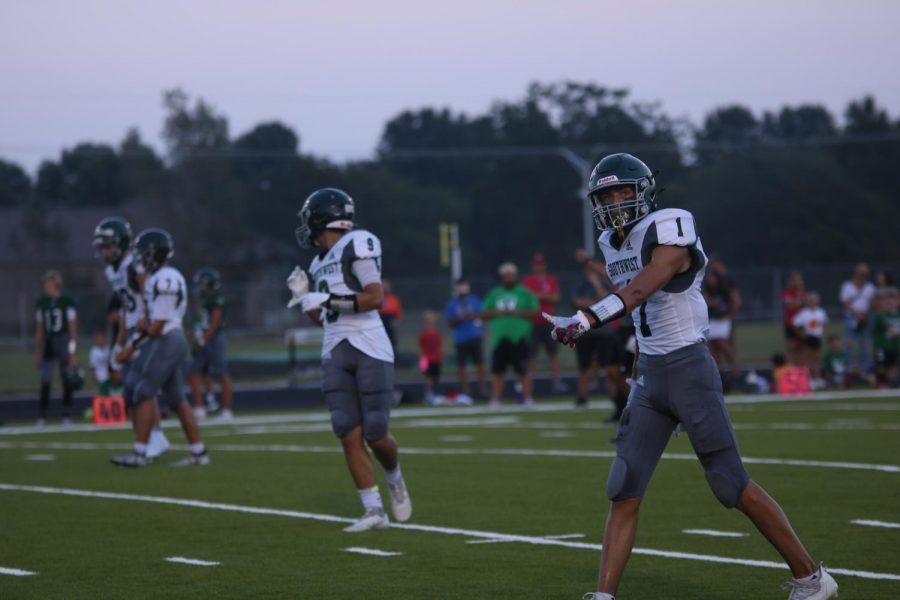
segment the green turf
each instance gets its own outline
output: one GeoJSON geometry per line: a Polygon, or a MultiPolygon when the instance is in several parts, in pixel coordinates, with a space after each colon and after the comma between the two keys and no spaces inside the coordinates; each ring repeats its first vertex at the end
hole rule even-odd
{"type": "MultiPolygon", "coordinates": [[[[339,523],[110,499],[75,497],[0,490],[0,567],[37,571],[34,577],[0,576],[0,598],[205,598],[578,598],[594,584],[598,554],[596,550],[515,543],[468,544],[470,537],[397,529],[350,536],[339,523]],[[163,562],[170,555],[222,562],[218,567],[197,567],[163,562]],[[404,553],[396,557],[371,557],[343,552],[350,545],[404,553]]],[[[602,423],[605,410],[575,412],[561,404],[555,412],[395,417],[394,433],[407,452],[402,462],[416,508],[412,523],[529,536],[587,534],[571,542],[599,543],[608,502],[603,487],[611,459],[602,457],[496,455],[498,449],[609,452],[612,429],[602,423]],[[483,452],[475,455],[434,455],[439,450],[483,452]]],[[[205,432],[214,462],[209,467],[174,470],[161,463],[136,471],[112,468],[106,461],[115,449],[48,449],[53,442],[129,444],[128,430],[0,435],[0,482],[169,497],[351,517],[362,512],[336,442],[323,422],[297,422],[286,415],[273,424],[207,427],[205,432]],[[225,450],[226,446],[288,445],[325,447],[321,453],[225,450]],[[55,454],[51,463],[24,460],[32,454],[55,454]]],[[[780,501],[812,554],[834,567],[900,575],[900,530],[853,526],[852,518],[900,522],[900,473],[855,469],[748,464],[752,476],[780,501]]],[[[745,457],[900,464],[900,398],[735,405],[731,409],[745,457]]],[[[636,547],[777,562],[777,556],[740,513],[721,509],[709,491],[696,461],[662,460],[643,505],[636,547]],[[688,527],[751,533],[744,538],[715,538],[683,534],[688,527]]],[[[618,597],[698,600],[786,598],[779,585],[788,579],[788,571],[669,558],[634,555],[618,597]]],[[[840,575],[841,597],[872,600],[900,598],[900,582],[872,580],[840,575]]],[[[684,435],[670,442],[669,454],[691,453],[684,435]]],[[[173,442],[183,439],[175,428],[167,430],[173,442]]]]}
{"type": "MultiPolygon", "coordinates": [[[[740,364],[768,364],[772,354],[783,350],[783,334],[781,324],[776,322],[749,322],[736,324],[736,340],[740,364]]],[[[0,394],[35,393],[37,386],[37,373],[34,363],[32,350],[8,346],[0,348],[0,394]]],[[[228,336],[228,351],[230,357],[245,360],[258,360],[266,362],[285,362],[285,377],[288,370],[288,350],[281,335],[247,337],[241,336],[228,336]]],[[[416,355],[419,319],[415,316],[408,316],[401,324],[399,331],[399,351],[416,355]]],[[[560,352],[561,366],[565,371],[574,371],[576,367],[574,351],[562,348],[560,352]]],[[[90,348],[90,340],[82,339],[79,344],[79,362],[88,371],[87,359],[90,348]]],[[[298,357],[310,358],[319,355],[319,345],[298,348],[298,357]]],[[[445,356],[450,359],[454,352],[451,333],[445,331],[444,340],[445,356]]],[[[422,376],[416,369],[398,370],[398,377],[417,378],[422,376]]],[[[542,372],[548,372],[547,356],[542,353],[537,361],[537,369],[542,372]]],[[[238,378],[237,383],[259,381],[259,377],[244,380],[238,378]]],[[[839,331],[836,324],[829,324],[835,332],[839,331]]],[[[87,386],[93,387],[89,373],[87,386]]]]}

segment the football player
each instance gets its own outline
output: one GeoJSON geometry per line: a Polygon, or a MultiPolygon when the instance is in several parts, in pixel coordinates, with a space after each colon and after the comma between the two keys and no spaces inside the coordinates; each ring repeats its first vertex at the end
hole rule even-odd
{"type": "Polygon", "coordinates": [[[381,247],[379,239],[370,232],[354,228],[354,202],[346,192],[332,188],[323,188],[312,193],[305,201],[299,213],[300,224],[295,233],[301,247],[319,249],[309,268],[311,280],[300,267],[295,268],[286,282],[292,294],[288,307],[300,304],[302,309],[314,322],[325,327],[322,354],[322,390],[330,411],[333,431],[340,438],[349,470],[366,512],[344,531],[357,532],[388,527],[389,523],[376,482],[373,463],[366,449],[367,444],[384,470],[394,517],[403,523],[411,518],[412,504],[399,466],[397,442],[389,432],[390,410],[394,400],[393,385],[393,348],[377,312],[383,301],[381,278],[381,247]]]}
{"type": "Polygon", "coordinates": [[[791,600],[824,600],[837,596],[837,584],[821,563],[817,565],[801,543],[779,505],[746,473],[725,405],[719,372],[707,346],[708,318],[701,287],[707,261],[691,213],[680,209],[657,209],[657,189],[653,174],[643,162],[628,154],[613,154],[602,159],[594,168],[588,185],[595,223],[602,232],[598,241],[616,291],[571,317],[545,316],[554,326],[552,338],[571,346],[588,330],[599,327],[632,312],[637,330],[639,354],[630,398],[621,419],[616,436],[617,451],[607,481],[607,495],[612,502],[605,529],[597,592],[589,595],[594,600],[611,600],[616,592],[635,540],[639,506],[652,474],[673,431],[681,422],[703,467],[714,496],[726,507],[742,510],[782,556],[793,574],[791,600]]]}
{"type": "MultiPolygon", "coordinates": [[[[104,272],[119,306],[119,321],[114,345],[111,351],[111,370],[121,372],[123,398],[128,406],[133,405],[133,393],[147,357],[147,353],[135,352],[128,361],[120,361],[120,355],[128,338],[134,334],[139,326],[145,327],[146,311],[143,295],[145,281],[147,277],[145,269],[130,250],[133,238],[130,223],[121,217],[107,217],[99,222],[94,231],[93,244],[96,255],[106,263],[104,272]]],[[[167,451],[170,445],[160,426],[159,408],[156,404],[151,433],[147,449],[148,458],[153,459],[167,451]]]]}
{"type": "Polygon", "coordinates": [[[226,299],[221,290],[221,276],[216,269],[206,267],[198,270],[193,277],[194,293],[200,306],[200,318],[195,330],[193,356],[189,371],[189,381],[191,386],[195,413],[204,417],[206,413],[203,396],[204,375],[219,382],[222,390],[223,408],[218,418],[222,420],[233,420],[233,398],[231,381],[227,371],[224,332],[226,299]]]}
{"type": "Polygon", "coordinates": [[[63,291],[63,279],[58,271],[50,270],[43,277],[43,294],[36,300],[35,311],[36,327],[34,344],[35,352],[35,364],[40,376],[40,416],[35,426],[41,427],[45,425],[48,413],[54,361],[58,363],[61,383],[63,390],[64,424],[71,424],[73,397],[77,365],[77,318],[76,301],[71,295],[63,291]]]}
{"type": "Polygon", "coordinates": [[[130,467],[144,467],[152,461],[147,455],[147,446],[157,408],[157,400],[162,393],[173,411],[177,414],[189,443],[190,455],[173,463],[176,467],[209,464],[210,459],[201,439],[193,411],[184,394],[183,365],[187,352],[187,345],[183,331],[183,321],[188,300],[186,283],[180,272],[167,264],[175,252],[172,238],[165,230],[153,228],[140,232],[135,241],[135,252],[148,275],[144,291],[148,317],[145,325],[139,325],[120,354],[120,360],[128,360],[138,350],[147,355],[138,380],[131,395],[136,437],[132,453],[111,458],[113,464],[130,467]]]}

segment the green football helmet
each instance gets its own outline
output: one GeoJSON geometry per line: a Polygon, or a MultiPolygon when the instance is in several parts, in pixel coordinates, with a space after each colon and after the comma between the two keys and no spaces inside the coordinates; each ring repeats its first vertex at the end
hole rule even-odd
{"type": "Polygon", "coordinates": [[[107,217],[100,221],[94,230],[93,243],[96,255],[111,264],[118,262],[128,250],[132,241],[132,230],[128,221],[119,217],[107,217]]]}
{"type": "Polygon", "coordinates": [[[85,381],[85,372],[81,367],[77,367],[67,370],[64,384],[66,388],[72,391],[77,391],[83,388],[85,381]]]}
{"type": "Polygon", "coordinates": [[[148,272],[152,273],[158,270],[164,262],[172,258],[174,254],[174,243],[170,234],[165,230],[158,228],[150,228],[141,232],[137,237],[135,241],[135,251],[144,267],[148,272]]]}
{"type": "Polygon", "coordinates": [[[311,248],[316,245],[315,240],[322,231],[329,229],[351,230],[354,226],[354,203],[351,197],[344,191],[334,188],[323,188],[314,192],[305,200],[298,214],[301,224],[294,232],[299,245],[304,248],[311,248]]]}
{"type": "Polygon", "coordinates": [[[657,208],[657,188],[653,173],[646,164],[637,158],[627,153],[617,153],[605,157],[595,166],[589,181],[588,198],[592,204],[592,212],[596,226],[599,230],[623,229],[632,225],[657,208]],[[633,199],[615,204],[604,205],[601,200],[601,191],[608,188],[628,185],[634,187],[635,195],[633,199]]]}
{"type": "Polygon", "coordinates": [[[210,292],[220,289],[221,279],[220,273],[215,268],[205,267],[198,270],[193,277],[193,282],[195,289],[199,292],[210,292]]]}

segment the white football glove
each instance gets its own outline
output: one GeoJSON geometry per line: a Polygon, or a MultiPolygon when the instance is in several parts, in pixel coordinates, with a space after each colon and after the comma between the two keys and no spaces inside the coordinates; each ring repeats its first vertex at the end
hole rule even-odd
{"type": "Polygon", "coordinates": [[[300,303],[302,298],[309,292],[309,282],[306,274],[298,265],[292,272],[287,279],[287,286],[293,295],[287,306],[289,309],[300,303]]]}
{"type": "Polygon", "coordinates": [[[330,294],[321,292],[311,292],[304,295],[299,301],[301,304],[302,311],[305,313],[318,308],[330,298],[330,294]]]}
{"type": "Polygon", "coordinates": [[[577,339],[586,332],[591,329],[590,323],[587,317],[582,311],[578,311],[574,316],[570,317],[554,316],[544,312],[542,314],[545,320],[552,324],[554,328],[551,333],[552,339],[568,346],[574,347],[577,339]]]}

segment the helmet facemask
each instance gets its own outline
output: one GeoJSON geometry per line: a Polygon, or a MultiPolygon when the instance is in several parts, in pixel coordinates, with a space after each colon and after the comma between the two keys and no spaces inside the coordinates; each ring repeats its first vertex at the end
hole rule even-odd
{"type": "Polygon", "coordinates": [[[123,255],[121,248],[119,247],[118,240],[113,237],[105,235],[97,235],[94,239],[93,244],[95,257],[102,260],[108,264],[116,264],[123,255]]]}
{"type": "Polygon", "coordinates": [[[625,230],[651,212],[653,208],[646,194],[652,187],[651,181],[647,178],[642,178],[635,181],[618,181],[594,190],[588,195],[592,205],[592,215],[598,230],[617,230],[622,236],[625,230]],[[619,187],[628,186],[633,187],[635,193],[634,197],[621,202],[604,204],[601,198],[602,191],[611,187],[619,187]]]}

